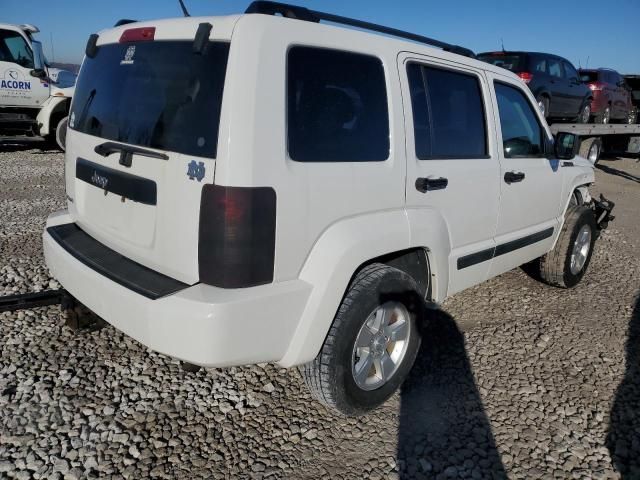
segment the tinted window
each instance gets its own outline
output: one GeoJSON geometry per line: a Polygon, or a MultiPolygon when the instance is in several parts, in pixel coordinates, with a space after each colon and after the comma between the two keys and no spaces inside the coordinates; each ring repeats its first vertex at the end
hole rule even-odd
{"type": "Polygon", "coordinates": [[[209,43],[202,55],[193,53],[193,41],[161,41],[130,44],[112,44],[100,46],[95,57],[85,59],[77,83],[69,123],[69,127],[84,133],[107,139],[191,155],[213,158],[216,154],[219,121],[229,46],[225,43],[209,43]]]}
{"type": "Polygon", "coordinates": [[[548,59],[548,71],[549,75],[556,77],[561,78],[563,77],[562,68],[560,61],[553,59],[548,59]]]}
{"type": "Polygon", "coordinates": [[[539,57],[533,57],[531,61],[530,70],[531,68],[532,73],[540,72],[541,73],[546,73],[547,69],[547,62],[545,58],[539,57]]]}
{"type": "Polygon", "coordinates": [[[416,156],[420,159],[439,158],[470,158],[486,156],[485,118],[481,91],[478,79],[474,76],[435,68],[421,66],[417,64],[409,64],[408,73],[412,102],[416,156]]]}
{"type": "Polygon", "coordinates": [[[575,78],[579,78],[579,77],[578,73],[572,65],[566,62],[563,62],[566,77],[570,79],[575,78]]]}
{"type": "Polygon", "coordinates": [[[594,82],[598,81],[598,72],[594,71],[581,71],[580,74],[580,79],[584,82],[594,82]]]}
{"type": "Polygon", "coordinates": [[[0,32],[0,61],[15,63],[26,68],[34,68],[34,62],[32,53],[23,37],[16,32],[9,31],[5,30],[0,32]]]}
{"type": "Polygon", "coordinates": [[[382,161],[387,159],[389,154],[389,125],[385,79],[382,61],[376,57],[335,50],[305,47],[292,47],[288,55],[288,152],[293,160],[309,162],[343,162],[382,161]]]}
{"type": "Polygon", "coordinates": [[[499,110],[504,152],[505,158],[539,156],[544,153],[542,129],[531,105],[524,93],[518,88],[495,82],[495,87],[499,110]]]}
{"type": "Polygon", "coordinates": [[[506,54],[499,52],[489,54],[481,54],[477,56],[479,60],[516,72],[522,71],[522,67],[524,62],[524,55],[514,54],[506,54]]]}

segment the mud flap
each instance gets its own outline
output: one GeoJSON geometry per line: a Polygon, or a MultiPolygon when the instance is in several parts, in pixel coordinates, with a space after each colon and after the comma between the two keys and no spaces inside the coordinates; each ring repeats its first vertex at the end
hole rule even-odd
{"type": "Polygon", "coordinates": [[[597,225],[599,230],[607,229],[609,222],[614,220],[614,216],[611,213],[616,203],[606,199],[601,193],[599,200],[593,200],[592,206],[594,213],[597,225]]]}

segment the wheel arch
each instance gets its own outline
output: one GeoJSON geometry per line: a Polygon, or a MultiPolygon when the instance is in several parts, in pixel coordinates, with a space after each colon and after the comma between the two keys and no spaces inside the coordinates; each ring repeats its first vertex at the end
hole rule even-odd
{"type": "Polygon", "coordinates": [[[68,115],[71,102],[71,98],[65,97],[50,97],[39,112],[36,119],[39,127],[39,135],[46,136],[52,133],[52,126],[57,125],[57,122],[68,115]]]}
{"type": "Polygon", "coordinates": [[[442,253],[420,245],[416,246],[411,245],[411,234],[406,211],[402,209],[375,213],[342,220],[328,228],[315,243],[298,277],[312,286],[312,291],[285,353],[277,363],[282,366],[289,367],[313,360],[320,350],[343,298],[354,276],[365,266],[378,262],[393,266],[411,275],[421,287],[425,295],[430,297],[433,291],[434,263],[430,257],[442,253]],[[385,234],[380,236],[380,226],[384,226],[385,234]],[[420,268],[426,268],[426,272],[421,273],[420,268]]]}

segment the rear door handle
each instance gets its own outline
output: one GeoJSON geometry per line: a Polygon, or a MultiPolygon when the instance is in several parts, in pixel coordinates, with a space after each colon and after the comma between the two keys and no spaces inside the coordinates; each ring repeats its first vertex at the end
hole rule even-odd
{"type": "Polygon", "coordinates": [[[426,193],[428,191],[437,190],[441,190],[446,188],[448,184],[448,179],[440,177],[441,178],[429,178],[421,177],[416,180],[415,185],[416,189],[422,193],[426,193]]]}
{"type": "Polygon", "coordinates": [[[510,171],[505,173],[504,177],[504,181],[508,184],[515,183],[523,181],[525,177],[525,173],[521,172],[518,172],[510,171]]]}

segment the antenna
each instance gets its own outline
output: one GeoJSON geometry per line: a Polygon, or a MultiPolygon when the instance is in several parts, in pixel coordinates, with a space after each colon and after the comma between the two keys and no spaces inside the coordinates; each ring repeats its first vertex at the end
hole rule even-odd
{"type": "Polygon", "coordinates": [[[183,0],[178,0],[179,3],[182,10],[183,14],[185,17],[189,17],[190,15],[185,6],[183,0]]]}
{"type": "Polygon", "coordinates": [[[503,39],[501,36],[500,41],[501,39],[501,44],[502,52],[505,52],[504,44],[503,39]]]}
{"type": "Polygon", "coordinates": [[[589,60],[590,57],[588,55],[586,62],[585,68],[588,68],[589,60]]]}
{"type": "Polygon", "coordinates": [[[55,55],[54,48],[53,35],[51,31],[50,33],[50,41],[52,58],[51,61],[54,62],[55,62],[55,55]]]}

